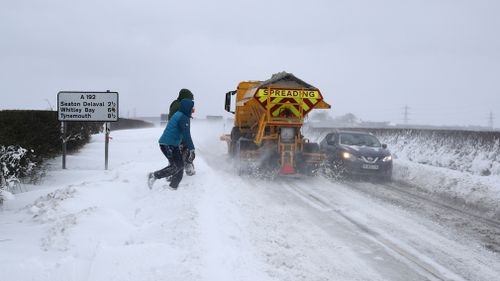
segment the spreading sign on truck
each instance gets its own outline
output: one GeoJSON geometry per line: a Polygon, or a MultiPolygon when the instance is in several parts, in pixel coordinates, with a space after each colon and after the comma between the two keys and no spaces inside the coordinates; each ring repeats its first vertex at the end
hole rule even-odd
{"type": "Polygon", "coordinates": [[[282,88],[260,88],[255,92],[255,97],[264,108],[270,107],[272,116],[278,116],[284,108],[291,111],[295,116],[299,117],[302,110],[302,114],[306,114],[312,110],[323,98],[318,89],[282,88]]]}

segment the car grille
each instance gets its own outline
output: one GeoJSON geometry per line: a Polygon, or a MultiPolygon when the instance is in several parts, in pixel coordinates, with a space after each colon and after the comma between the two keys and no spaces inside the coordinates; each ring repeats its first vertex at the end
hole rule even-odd
{"type": "Polygon", "coordinates": [[[368,163],[372,164],[377,162],[379,158],[377,157],[370,157],[363,156],[359,157],[360,160],[366,163],[368,163]]]}

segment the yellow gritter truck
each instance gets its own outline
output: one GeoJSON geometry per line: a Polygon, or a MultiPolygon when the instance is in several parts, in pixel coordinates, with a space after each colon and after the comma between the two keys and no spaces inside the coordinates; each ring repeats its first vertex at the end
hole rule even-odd
{"type": "Polygon", "coordinates": [[[226,93],[225,100],[225,110],[235,114],[234,125],[230,134],[223,135],[221,139],[227,142],[229,154],[234,157],[236,164],[239,173],[270,172],[276,172],[281,175],[312,174],[324,160],[325,156],[319,150],[319,144],[310,142],[302,135],[300,130],[307,115],[312,109],[329,109],[330,105],[324,101],[320,90],[287,72],[281,72],[273,75],[268,81],[252,81],[240,82],[236,90],[226,93]],[[231,105],[232,100],[235,100],[235,106],[231,105]]]}

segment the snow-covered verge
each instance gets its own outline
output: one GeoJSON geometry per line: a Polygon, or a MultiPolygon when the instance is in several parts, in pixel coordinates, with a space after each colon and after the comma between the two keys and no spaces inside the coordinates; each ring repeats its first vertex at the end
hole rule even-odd
{"type": "Polygon", "coordinates": [[[440,131],[418,130],[388,130],[374,132],[379,136],[380,140],[388,145],[398,158],[407,160],[418,163],[447,168],[475,175],[488,176],[500,176],[500,134],[492,132],[480,132],[440,131]]]}
{"type": "Polygon", "coordinates": [[[198,172],[196,177],[185,177],[178,191],[169,190],[165,181],[158,181],[152,191],[146,185],[146,174],[168,164],[156,143],[162,129],[155,129],[112,132],[113,139],[110,144],[109,171],[104,171],[103,146],[103,135],[93,136],[91,142],[79,152],[67,156],[67,170],[60,170],[60,157],[51,161],[51,167],[42,183],[36,186],[25,186],[26,191],[5,202],[0,213],[0,270],[3,280],[202,280],[200,274],[211,280],[250,280],[253,275],[260,281],[259,271],[251,272],[260,266],[244,243],[243,235],[244,222],[233,209],[226,211],[227,216],[217,216],[218,208],[212,206],[213,201],[220,202],[222,207],[230,207],[232,200],[226,200],[221,193],[215,193],[222,184],[210,168],[206,167],[201,154],[196,161],[198,172]],[[226,218],[231,218],[235,223],[227,223],[226,218]],[[209,250],[210,256],[204,255],[209,250]]]}
{"type": "Polygon", "coordinates": [[[498,220],[500,220],[500,177],[496,176],[491,176],[487,177],[474,175],[445,168],[435,167],[402,159],[394,159],[393,179],[416,188],[430,196],[442,201],[446,202],[456,207],[469,209],[484,216],[498,220]]]}
{"type": "MultiPolygon", "coordinates": [[[[450,132],[446,131],[440,132],[434,131],[375,129],[368,129],[379,138],[382,143],[386,143],[395,157],[394,161],[393,180],[415,187],[429,195],[456,205],[469,208],[491,218],[500,218],[500,149],[499,138],[492,132],[450,132]]],[[[331,129],[306,128],[303,133],[313,141],[319,142],[331,129]]]]}

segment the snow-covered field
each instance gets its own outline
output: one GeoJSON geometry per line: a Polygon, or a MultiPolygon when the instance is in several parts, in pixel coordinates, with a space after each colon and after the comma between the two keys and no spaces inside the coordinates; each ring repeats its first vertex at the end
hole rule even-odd
{"type": "MultiPolygon", "coordinates": [[[[111,134],[109,171],[104,171],[104,136],[98,135],[78,153],[67,157],[67,170],[60,170],[60,159],[55,159],[43,183],[36,186],[23,186],[25,192],[16,194],[5,202],[0,213],[0,280],[293,280],[497,280],[500,275],[500,257],[494,246],[500,242],[500,226],[482,224],[475,218],[464,218],[462,214],[394,193],[386,187],[368,183],[341,183],[320,177],[269,181],[236,176],[226,154],[226,146],[218,139],[225,129],[221,123],[199,122],[193,124],[193,135],[197,147],[196,176],[184,178],[177,192],[168,189],[165,181],[157,181],[152,191],[147,188],[145,174],[168,164],[156,145],[163,128],[117,131],[111,134]]],[[[429,178],[450,174],[436,168],[419,166],[408,170],[414,164],[396,160],[395,172],[400,178],[418,175],[429,178]]],[[[464,188],[474,188],[475,183],[464,183],[464,188]]]]}

